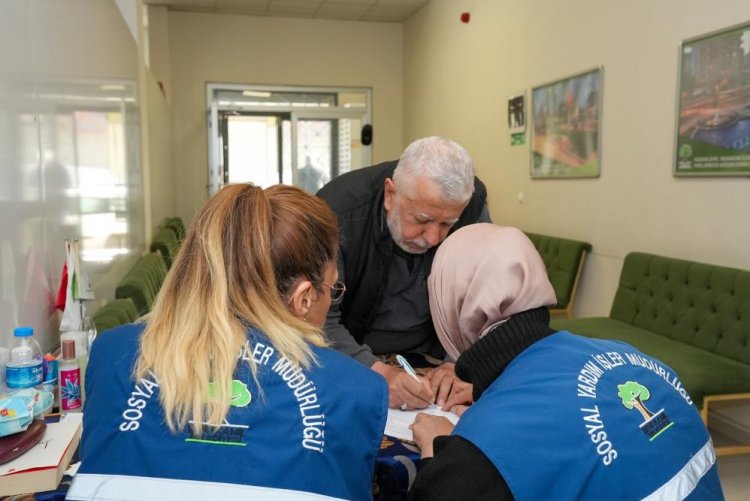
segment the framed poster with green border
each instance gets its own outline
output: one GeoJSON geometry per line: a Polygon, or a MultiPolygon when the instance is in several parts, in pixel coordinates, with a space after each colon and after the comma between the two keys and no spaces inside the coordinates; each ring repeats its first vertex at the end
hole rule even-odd
{"type": "Polygon", "coordinates": [[[511,147],[525,144],[526,128],[525,95],[523,93],[509,97],[508,102],[508,124],[511,141],[510,140],[511,147]]]}
{"type": "Polygon", "coordinates": [[[674,176],[750,176],[750,22],[683,41],[680,45],[677,102],[677,112],[673,169],[674,176]]]}
{"type": "Polygon", "coordinates": [[[530,173],[532,178],[573,178],[598,177],[600,173],[600,139],[603,67],[598,67],[593,69],[542,85],[532,88],[531,97],[531,106],[533,122],[531,129],[531,160],[530,173]]]}

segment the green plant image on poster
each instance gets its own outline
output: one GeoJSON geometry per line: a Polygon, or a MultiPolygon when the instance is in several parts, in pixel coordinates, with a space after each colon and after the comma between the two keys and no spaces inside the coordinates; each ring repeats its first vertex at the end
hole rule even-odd
{"type": "Polygon", "coordinates": [[[676,176],[750,176],[750,22],[684,41],[680,46],[679,73],[675,156],[673,170],[676,176]]]}
{"type": "Polygon", "coordinates": [[[530,172],[532,178],[563,178],[596,177],[600,174],[600,148],[599,144],[601,117],[602,87],[602,67],[536,87],[532,89],[532,105],[533,125],[531,129],[531,163],[530,172]]]}

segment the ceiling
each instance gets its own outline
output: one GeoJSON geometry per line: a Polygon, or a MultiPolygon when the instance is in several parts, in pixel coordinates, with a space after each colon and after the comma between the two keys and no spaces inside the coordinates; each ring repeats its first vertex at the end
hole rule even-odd
{"type": "Polygon", "coordinates": [[[363,21],[390,22],[403,22],[430,0],[144,0],[145,5],[166,6],[170,11],[268,16],[363,21]]]}

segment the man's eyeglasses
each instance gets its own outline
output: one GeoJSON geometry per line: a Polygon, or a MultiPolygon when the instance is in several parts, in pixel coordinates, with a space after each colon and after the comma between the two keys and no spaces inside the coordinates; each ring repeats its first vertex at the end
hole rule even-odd
{"type": "Polygon", "coordinates": [[[330,292],[332,304],[337,304],[342,301],[344,294],[346,291],[346,287],[344,283],[340,281],[336,281],[333,285],[322,282],[318,282],[319,284],[330,288],[330,292]]]}

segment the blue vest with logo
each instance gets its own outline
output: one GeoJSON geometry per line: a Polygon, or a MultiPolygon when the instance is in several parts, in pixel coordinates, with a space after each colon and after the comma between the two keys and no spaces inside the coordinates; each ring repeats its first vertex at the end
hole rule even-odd
{"type": "Polygon", "coordinates": [[[381,443],[387,412],[387,387],[382,377],[346,356],[329,349],[312,348],[319,363],[303,371],[289,364],[258,330],[249,329],[250,351],[243,356],[255,359],[260,391],[247,364],[240,362],[234,376],[231,408],[224,425],[216,429],[205,428],[202,437],[194,437],[189,429],[173,435],[167,428],[159,398],[158,380],[152,378],[135,382],[130,375],[137,356],[139,338],[144,324],[133,324],[114,329],[99,337],[93,345],[87,372],[87,400],[85,404],[80,468],[67,497],[74,499],[95,499],[113,493],[120,499],[159,499],[160,493],[171,498],[242,499],[256,498],[291,499],[370,499],[375,458],[381,443]]]}
{"type": "Polygon", "coordinates": [[[475,444],[499,470],[517,500],[554,499],[569,500],[604,499],[612,500],[659,499],[723,499],[712,443],[696,408],[672,369],[622,342],[584,338],[567,332],[558,332],[533,344],[514,360],[461,418],[453,433],[475,444]]]}

